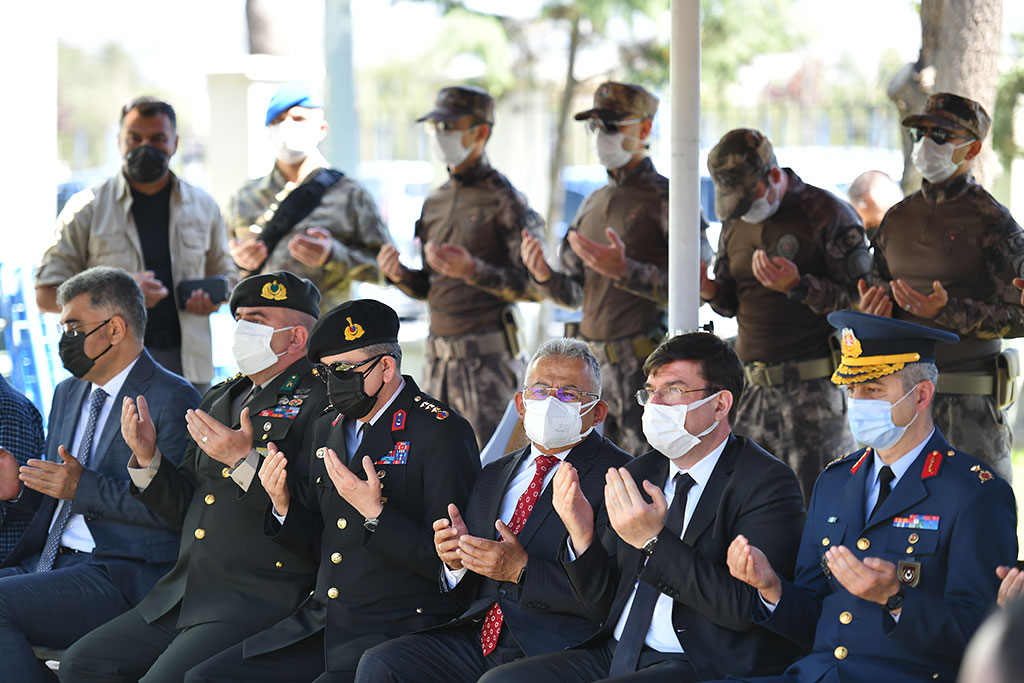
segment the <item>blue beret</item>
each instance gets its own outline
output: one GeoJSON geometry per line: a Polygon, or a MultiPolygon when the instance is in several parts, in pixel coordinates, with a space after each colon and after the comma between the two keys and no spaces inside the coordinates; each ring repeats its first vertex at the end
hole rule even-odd
{"type": "Polygon", "coordinates": [[[911,362],[934,362],[936,344],[955,344],[959,339],[958,334],[905,321],[847,310],[833,312],[828,315],[828,322],[841,332],[842,360],[831,381],[836,384],[851,384],[864,382],[895,373],[911,362]]]}
{"type": "Polygon", "coordinates": [[[265,125],[269,126],[277,116],[295,106],[299,106],[307,108],[323,108],[323,101],[307,84],[295,82],[283,83],[272,97],[267,108],[265,125]]]}

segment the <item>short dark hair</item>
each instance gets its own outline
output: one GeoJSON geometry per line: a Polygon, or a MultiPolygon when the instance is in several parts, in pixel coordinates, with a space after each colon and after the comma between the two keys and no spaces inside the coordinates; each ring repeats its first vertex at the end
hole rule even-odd
{"type": "Polygon", "coordinates": [[[147,317],[144,295],[133,277],[122,269],[103,266],[96,266],[81,272],[61,284],[57,292],[57,304],[61,306],[83,294],[89,295],[89,305],[94,308],[104,309],[112,314],[121,315],[127,326],[138,341],[143,341],[147,317]]]}
{"type": "Polygon", "coordinates": [[[147,118],[162,114],[168,117],[174,130],[176,130],[176,115],[174,109],[169,103],[152,96],[140,96],[131,100],[124,105],[121,110],[120,122],[121,126],[128,113],[137,109],[140,115],[147,118]]]}
{"type": "Polygon", "coordinates": [[[701,376],[707,384],[707,396],[722,390],[728,390],[733,396],[733,407],[730,412],[730,423],[733,418],[743,391],[744,381],[743,365],[730,344],[713,334],[705,332],[695,332],[676,336],[664,342],[650,354],[644,364],[644,373],[649,376],[674,361],[695,361],[699,363],[701,376]]]}

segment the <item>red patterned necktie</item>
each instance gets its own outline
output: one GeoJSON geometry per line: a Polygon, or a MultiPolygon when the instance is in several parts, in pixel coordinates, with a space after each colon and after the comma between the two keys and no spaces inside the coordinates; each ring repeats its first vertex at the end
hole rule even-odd
{"type": "MultiPolygon", "coordinates": [[[[545,476],[560,460],[555,456],[545,455],[539,455],[536,459],[536,472],[530,484],[519,498],[512,518],[508,525],[511,532],[516,535],[520,533],[541,493],[545,476]]],[[[489,655],[496,646],[503,621],[503,615],[497,601],[488,610],[483,623],[481,639],[483,657],[489,655]]]]}

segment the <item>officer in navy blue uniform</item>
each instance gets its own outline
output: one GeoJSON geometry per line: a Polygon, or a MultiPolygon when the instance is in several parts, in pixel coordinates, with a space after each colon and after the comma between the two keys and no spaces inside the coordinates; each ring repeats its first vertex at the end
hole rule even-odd
{"type": "Polygon", "coordinates": [[[955,334],[906,322],[846,311],[829,314],[829,322],[842,331],[842,362],[831,380],[850,389],[849,418],[853,435],[868,447],[830,464],[815,485],[798,557],[794,582],[779,578],[761,552],[740,535],[733,541],[728,558],[731,573],[761,592],[753,607],[755,621],[813,651],[790,666],[783,677],[755,680],[896,683],[927,680],[954,681],[966,644],[995,603],[998,587],[997,566],[1011,564],[1017,553],[1015,501],[1010,487],[977,459],[951,446],[933,425],[930,409],[935,392],[934,346],[958,341],[955,334]]]}

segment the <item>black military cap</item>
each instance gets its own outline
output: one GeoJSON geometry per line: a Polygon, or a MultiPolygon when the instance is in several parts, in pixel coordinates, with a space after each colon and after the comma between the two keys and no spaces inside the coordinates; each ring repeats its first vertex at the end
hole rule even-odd
{"type": "Polygon", "coordinates": [[[748,211],[755,197],[757,185],[777,163],[771,143],[761,132],[751,129],[735,129],[725,134],[709,154],[707,164],[715,189],[715,211],[721,220],[736,219],[748,211]]]}
{"type": "Polygon", "coordinates": [[[315,324],[310,334],[307,347],[307,358],[313,362],[319,362],[321,358],[354,350],[381,343],[397,343],[397,337],[400,324],[396,312],[384,303],[372,299],[349,300],[330,310],[315,324]]]}
{"type": "Polygon", "coordinates": [[[229,303],[230,311],[233,315],[238,307],[278,307],[291,309],[307,313],[315,318],[319,316],[321,296],[316,286],[310,281],[287,271],[277,271],[250,276],[238,283],[232,292],[229,303]]]}
{"type": "Polygon", "coordinates": [[[903,119],[902,125],[906,127],[916,126],[925,121],[950,129],[964,128],[969,131],[980,141],[984,139],[990,127],[991,119],[989,115],[980,103],[965,97],[949,93],[940,93],[932,95],[928,100],[923,113],[909,116],[903,119]]]}
{"type": "Polygon", "coordinates": [[[828,322],[841,331],[842,356],[840,365],[832,377],[832,382],[838,385],[854,384],[873,380],[900,371],[907,363],[920,362],[934,362],[936,344],[955,344],[959,339],[958,335],[943,330],[927,327],[906,321],[846,310],[828,314],[828,322]]]}
{"type": "Polygon", "coordinates": [[[491,95],[481,88],[473,86],[453,86],[444,88],[439,93],[434,108],[426,114],[420,117],[415,121],[436,120],[450,122],[467,115],[470,115],[481,121],[494,125],[494,101],[491,95]]]}
{"type": "Polygon", "coordinates": [[[633,117],[641,119],[653,119],[657,110],[659,99],[642,87],[637,85],[614,82],[609,81],[600,84],[594,94],[593,108],[588,110],[576,113],[574,119],[579,120],[598,118],[608,121],[615,121],[633,117]]]}

